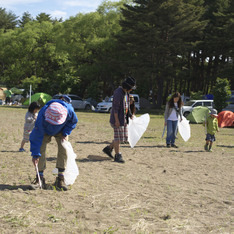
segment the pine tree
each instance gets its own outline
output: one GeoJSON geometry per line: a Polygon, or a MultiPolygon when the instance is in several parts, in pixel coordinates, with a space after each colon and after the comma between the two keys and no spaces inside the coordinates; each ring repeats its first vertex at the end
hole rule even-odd
{"type": "MultiPolygon", "coordinates": [[[[126,5],[126,9],[121,10],[124,18],[120,23],[122,27],[122,33],[119,39],[121,45],[125,52],[126,64],[131,70],[137,74],[141,74],[141,78],[136,75],[138,80],[140,84],[147,85],[148,91],[152,90],[152,91],[157,93],[157,104],[159,108],[162,104],[163,90],[167,80],[170,81],[175,77],[175,66],[179,56],[183,54],[191,43],[198,38],[205,24],[204,22],[199,21],[203,12],[203,8],[180,0],[136,0],[133,5],[126,5]],[[196,35],[195,39],[190,36],[196,35]]],[[[177,88],[177,84],[175,84],[174,88],[177,88]]],[[[174,78],[175,83],[178,81],[174,78]]]]}

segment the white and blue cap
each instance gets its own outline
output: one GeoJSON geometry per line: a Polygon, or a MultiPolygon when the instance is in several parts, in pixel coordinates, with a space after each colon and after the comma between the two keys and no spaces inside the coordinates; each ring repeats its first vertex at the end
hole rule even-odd
{"type": "Polygon", "coordinates": [[[217,114],[217,110],[216,109],[212,109],[210,113],[209,112],[210,115],[219,116],[217,114]]]}

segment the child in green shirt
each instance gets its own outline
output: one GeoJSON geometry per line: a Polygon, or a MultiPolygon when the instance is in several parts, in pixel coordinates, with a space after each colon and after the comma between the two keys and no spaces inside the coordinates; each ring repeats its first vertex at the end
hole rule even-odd
{"type": "Polygon", "coordinates": [[[208,151],[212,152],[212,145],[215,140],[215,133],[219,131],[218,125],[217,114],[217,110],[214,109],[213,108],[209,114],[208,118],[206,120],[203,124],[206,128],[206,142],[205,147],[204,147],[206,151],[208,151]]]}

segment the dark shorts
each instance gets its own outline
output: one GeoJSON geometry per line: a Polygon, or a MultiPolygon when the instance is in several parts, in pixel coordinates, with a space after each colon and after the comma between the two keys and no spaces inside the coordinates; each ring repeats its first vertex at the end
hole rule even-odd
{"type": "Polygon", "coordinates": [[[206,139],[204,140],[208,141],[213,142],[217,139],[215,139],[215,135],[207,134],[206,135],[206,139]]]}
{"type": "Polygon", "coordinates": [[[119,141],[120,143],[127,142],[128,140],[128,128],[126,123],[124,126],[121,126],[117,128],[112,124],[111,125],[111,126],[114,130],[114,141],[119,141]]]}

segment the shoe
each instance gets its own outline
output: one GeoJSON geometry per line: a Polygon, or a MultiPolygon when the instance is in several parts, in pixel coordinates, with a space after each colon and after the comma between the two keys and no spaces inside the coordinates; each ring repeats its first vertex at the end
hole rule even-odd
{"type": "Polygon", "coordinates": [[[65,184],[64,180],[64,176],[59,176],[55,178],[57,179],[56,180],[54,184],[54,185],[56,189],[56,190],[63,191],[67,191],[68,189],[66,185],[65,184]]]}
{"type": "Polygon", "coordinates": [[[208,150],[208,144],[205,144],[204,148],[207,152],[208,150]]]}
{"type": "Polygon", "coordinates": [[[170,148],[172,146],[169,144],[167,144],[167,148],[170,148]]]}
{"type": "Polygon", "coordinates": [[[171,144],[171,147],[176,148],[177,148],[179,147],[174,144],[171,144]]]}
{"type": "MultiPolygon", "coordinates": [[[[34,190],[39,189],[40,189],[40,186],[38,176],[36,176],[36,177],[30,186],[30,188],[34,190]]],[[[46,189],[46,187],[45,178],[42,176],[40,176],[41,183],[42,189],[46,189]]]]}
{"type": "Polygon", "coordinates": [[[20,148],[19,151],[20,152],[25,152],[25,149],[24,148],[20,148]]]}
{"type": "Polygon", "coordinates": [[[121,154],[119,153],[120,154],[116,154],[115,157],[114,161],[120,163],[124,163],[125,161],[123,159],[121,154]]]}
{"type": "Polygon", "coordinates": [[[109,157],[114,158],[112,154],[113,149],[110,148],[110,146],[106,146],[103,150],[103,152],[109,156],[109,157]]]}

